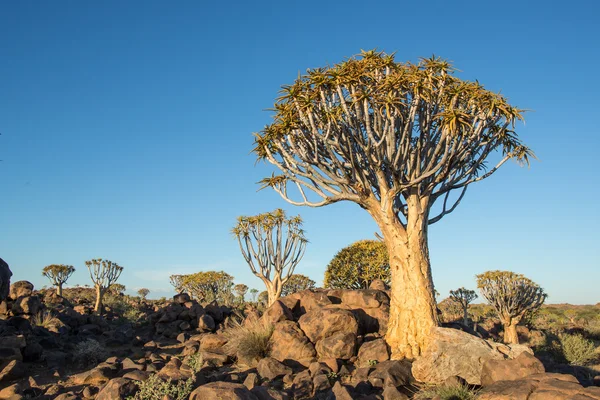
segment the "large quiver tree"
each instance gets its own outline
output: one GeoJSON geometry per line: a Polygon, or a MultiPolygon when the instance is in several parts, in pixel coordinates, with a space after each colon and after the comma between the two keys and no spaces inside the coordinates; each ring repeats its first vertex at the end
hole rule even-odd
{"type": "Polygon", "coordinates": [[[519,341],[516,327],[527,312],[536,310],[543,304],[547,296],[543,289],[534,282],[522,275],[509,271],[489,271],[476,276],[477,280],[477,284],[483,296],[492,306],[498,315],[504,327],[504,343],[518,344],[519,341]]]}
{"type": "Polygon", "coordinates": [[[48,278],[56,288],[56,293],[61,297],[63,293],[63,286],[67,281],[71,275],[75,272],[75,268],[73,266],[60,264],[61,265],[53,264],[44,267],[42,271],[42,275],[48,278]]]}
{"type": "Polygon", "coordinates": [[[284,286],[292,275],[297,265],[303,257],[307,242],[302,229],[302,221],[300,216],[288,218],[282,209],[276,209],[275,211],[248,217],[242,216],[238,218],[238,224],[231,230],[238,240],[241,251],[253,274],[263,281],[267,289],[268,297],[268,307],[280,297],[284,286]]]}
{"type": "Polygon", "coordinates": [[[464,81],[455,77],[449,63],[438,58],[424,59],[417,64],[395,63],[393,55],[369,51],[330,67],[309,70],[291,85],[283,87],[282,94],[274,106],[274,122],[255,135],[254,152],[280,169],[282,173],[262,180],[263,187],[271,187],[291,204],[318,207],[344,200],[355,202],[370,213],[378,225],[390,252],[391,282],[390,318],[386,338],[394,359],[418,357],[426,344],[430,329],[438,324],[428,250],[427,227],[455,209],[470,184],[488,177],[510,158],[527,163],[531,153],[511,130],[523,111],[510,105],[503,96],[486,90],[477,82],[464,81]],[[501,153],[491,169],[486,170],[486,159],[497,150],[501,153]],[[432,206],[441,198],[440,204],[432,213],[432,206]],[[290,187],[298,189],[295,197],[290,187]]]}

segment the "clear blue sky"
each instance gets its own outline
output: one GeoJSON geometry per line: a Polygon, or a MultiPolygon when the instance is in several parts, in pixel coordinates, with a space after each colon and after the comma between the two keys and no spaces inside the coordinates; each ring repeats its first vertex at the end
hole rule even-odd
{"type": "Polygon", "coordinates": [[[168,275],[214,269],[229,272],[239,281],[262,290],[260,281],[252,276],[229,232],[239,214],[252,215],[280,207],[304,217],[309,246],[298,271],[321,283],[326,264],[339,249],[357,240],[372,237],[377,228],[365,211],[350,203],[313,209],[290,206],[272,191],[258,191],[257,181],[271,172],[269,165],[253,163],[252,134],[270,121],[269,109],[281,85],[291,83],[300,71],[337,62],[362,50],[376,48],[397,54],[397,61],[412,61],[435,54],[453,61],[463,79],[477,79],[489,89],[503,92],[513,104],[532,110],[517,132],[541,159],[529,169],[510,164],[486,181],[472,186],[458,210],[430,228],[430,247],[435,286],[444,295],[458,286],[475,287],[474,275],[490,269],[507,269],[525,274],[548,290],[549,302],[600,303],[599,232],[597,153],[600,144],[598,122],[599,2],[578,0],[566,2],[528,1],[483,2],[479,1],[379,2],[374,5],[356,1],[250,2],[74,1],[0,2],[0,239],[0,256],[10,264],[15,280],[28,279],[38,287],[47,284],[40,271],[46,264],[72,264],[78,269],[69,283],[90,283],[84,261],[101,256],[125,266],[120,282],[131,290],[150,287],[152,298],[171,294],[168,275]]]}

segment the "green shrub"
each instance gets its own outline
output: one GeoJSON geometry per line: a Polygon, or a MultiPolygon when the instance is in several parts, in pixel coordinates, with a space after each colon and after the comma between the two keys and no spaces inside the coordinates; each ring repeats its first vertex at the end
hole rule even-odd
{"type": "Polygon", "coordinates": [[[568,362],[572,365],[583,366],[588,364],[597,358],[596,348],[593,341],[586,339],[580,334],[564,334],[559,336],[562,353],[567,362],[568,362]]]}
{"type": "Polygon", "coordinates": [[[186,400],[193,389],[194,379],[182,380],[176,383],[172,383],[171,379],[164,381],[156,375],[151,375],[146,381],[134,382],[139,386],[139,391],[133,396],[128,397],[127,400],[162,400],[166,398],[173,400],[186,400]]]}
{"type": "Polygon", "coordinates": [[[243,325],[238,323],[223,332],[228,341],[224,348],[228,355],[237,357],[238,363],[253,367],[261,359],[270,355],[271,349],[271,337],[274,329],[273,325],[260,320],[247,320],[243,325]]]}
{"type": "Polygon", "coordinates": [[[422,400],[435,398],[439,397],[440,400],[474,400],[476,397],[476,392],[465,385],[439,385],[441,386],[427,387],[420,390],[413,398],[417,400],[422,400]]]}
{"type": "Polygon", "coordinates": [[[389,258],[386,246],[383,242],[372,240],[361,240],[350,245],[340,250],[329,263],[326,269],[324,281],[324,287],[336,289],[367,289],[373,280],[380,279],[389,284],[391,279],[389,263],[389,258]]]}
{"type": "Polygon", "coordinates": [[[97,341],[93,339],[87,339],[87,340],[77,343],[74,349],[73,353],[74,361],[81,366],[85,366],[97,364],[105,360],[107,356],[107,353],[104,347],[97,341]]]}
{"type": "Polygon", "coordinates": [[[187,365],[191,368],[194,373],[196,373],[200,371],[202,367],[204,362],[202,354],[199,350],[198,352],[191,355],[186,358],[185,363],[187,365]]]}

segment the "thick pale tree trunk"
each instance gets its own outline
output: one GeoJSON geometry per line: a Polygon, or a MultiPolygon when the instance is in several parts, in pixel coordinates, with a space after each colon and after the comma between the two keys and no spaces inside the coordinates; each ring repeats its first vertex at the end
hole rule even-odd
{"type": "Polygon", "coordinates": [[[513,318],[503,318],[502,322],[504,326],[504,335],[503,339],[504,343],[509,344],[519,344],[519,340],[516,328],[521,319],[513,318]]]}
{"type": "Polygon", "coordinates": [[[427,230],[427,206],[413,202],[409,207],[409,216],[407,226],[403,226],[395,215],[389,212],[371,212],[381,230],[389,252],[391,276],[391,293],[390,312],[386,340],[391,350],[391,359],[414,359],[422,353],[427,345],[431,329],[439,324],[428,251],[427,230]]]}
{"type": "Polygon", "coordinates": [[[277,300],[281,297],[281,294],[283,285],[279,282],[273,281],[274,282],[269,282],[266,284],[267,288],[268,298],[268,307],[269,307],[277,300]]]}
{"type": "Polygon", "coordinates": [[[104,294],[104,290],[102,290],[100,286],[96,286],[96,301],[94,309],[95,313],[102,314],[102,309],[103,307],[102,302],[102,298],[104,294]]]}
{"type": "Polygon", "coordinates": [[[56,290],[57,295],[62,297],[63,293],[62,283],[60,284],[58,284],[56,290]]]}
{"type": "Polygon", "coordinates": [[[463,308],[463,324],[468,327],[469,326],[468,324],[469,320],[468,315],[468,306],[463,308]]]}

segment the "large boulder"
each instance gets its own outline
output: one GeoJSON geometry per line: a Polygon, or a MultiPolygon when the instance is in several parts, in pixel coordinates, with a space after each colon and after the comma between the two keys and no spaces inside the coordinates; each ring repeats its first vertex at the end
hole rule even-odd
{"type": "Polygon", "coordinates": [[[434,384],[440,384],[450,377],[457,376],[463,379],[470,384],[481,385],[481,375],[484,363],[489,360],[502,360],[506,358],[514,358],[525,351],[532,353],[531,349],[524,346],[518,346],[498,345],[458,330],[437,327],[432,329],[430,336],[430,341],[424,353],[413,362],[412,373],[417,381],[434,384]]]}
{"type": "Polygon", "coordinates": [[[531,375],[524,379],[519,380],[499,381],[483,388],[478,394],[478,400],[584,400],[600,400],[600,387],[588,387],[586,388],[582,387],[574,376],[565,374],[547,373],[531,375]]]}
{"type": "Polygon", "coordinates": [[[521,379],[534,374],[544,373],[545,369],[540,360],[530,353],[524,352],[516,358],[504,360],[490,359],[484,363],[481,375],[481,384],[487,386],[499,381],[509,381],[521,379]]]}
{"type": "Polygon", "coordinates": [[[36,315],[40,309],[42,305],[39,296],[19,296],[14,302],[12,307],[12,311],[14,315],[20,315],[24,314],[29,315],[36,315]]]}
{"type": "Polygon", "coordinates": [[[295,322],[291,321],[283,321],[276,324],[271,339],[272,345],[271,352],[271,356],[279,361],[292,360],[312,359],[316,354],[315,348],[295,322]]]}
{"type": "Polygon", "coordinates": [[[361,345],[358,352],[358,359],[357,363],[359,367],[370,366],[373,362],[377,363],[389,360],[389,352],[386,343],[384,339],[377,339],[370,341],[366,342],[361,345]]]}
{"type": "Polygon", "coordinates": [[[348,360],[356,355],[356,350],[357,338],[355,334],[351,332],[337,332],[322,339],[317,342],[315,348],[320,359],[332,358],[337,359],[348,360]]]}
{"type": "Polygon", "coordinates": [[[12,273],[8,265],[4,260],[0,258],[0,303],[9,296],[10,288],[10,280],[12,273]]]}
{"type": "Polygon", "coordinates": [[[312,343],[316,343],[321,340],[331,336],[337,333],[347,333],[358,334],[358,323],[352,312],[344,309],[332,309],[320,308],[308,312],[300,317],[298,322],[301,328],[312,343]]]}
{"type": "Polygon", "coordinates": [[[259,400],[248,388],[241,384],[221,381],[217,381],[200,386],[191,393],[188,400],[259,400]]]}
{"type": "Polygon", "coordinates": [[[110,380],[98,394],[95,400],[112,400],[125,399],[135,394],[139,390],[137,385],[133,381],[123,378],[116,378],[111,380],[110,380]]]}
{"type": "Polygon", "coordinates": [[[267,357],[260,360],[257,365],[256,369],[258,373],[263,379],[267,379],[270,381],[284,376],[292,373],[292,369],[275,359],[270,357],[267,357]]]}
{"type": "Polygon", "coordinates": [[[29,296],[33,293],[34,286],[31,282],[23,280],[24,281],[18,281],[14,283],[10,286],[9,297],[14,300],[20,297],[29,296]]]}

